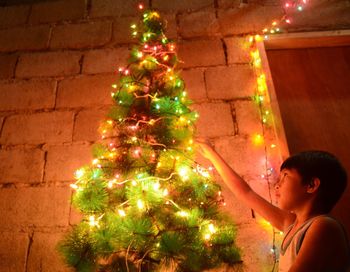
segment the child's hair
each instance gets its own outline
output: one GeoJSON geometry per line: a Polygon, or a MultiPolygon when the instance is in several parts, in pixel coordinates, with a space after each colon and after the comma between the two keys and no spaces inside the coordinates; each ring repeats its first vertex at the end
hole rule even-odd
{"type": "Polygon", "coordinates": [[[302,178],[302,184],[310,184],[314,178],[318,178],[320,181],[319,191],[317,197],[318,203],[323,212],[329,213],[341,197],[347,185],[347,175],[346,171],[337,158],[329,152],[321,151],[306,151],[291,156],[284,161],[279,169],[294,169],[299,173],[302,178]]]}

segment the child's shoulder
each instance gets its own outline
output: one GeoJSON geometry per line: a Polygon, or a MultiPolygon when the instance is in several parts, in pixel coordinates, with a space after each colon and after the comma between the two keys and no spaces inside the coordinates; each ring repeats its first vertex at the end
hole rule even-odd
{"type": "Polygon", "coordinates": [[[324,261],[330,265],[338,265],[342,262],[344,266],[348,261],[350,256],[350,252],[349,243],[346,232],[344,228],[341,223],[332,217],[327,215],[319,216],[315,218],[307,231],[304,238],[303,245],[304,249],[311,250],[319,257],[317,258],[324,261]]]}

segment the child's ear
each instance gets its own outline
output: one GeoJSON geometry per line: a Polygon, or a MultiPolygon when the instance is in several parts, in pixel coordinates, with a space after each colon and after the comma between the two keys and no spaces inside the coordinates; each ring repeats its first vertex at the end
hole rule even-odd
{"type": "Polygon", "coordinates": [[[316,192],[319,188],[320,186],[320,182],[319,178],[313,178],[309,184],[308,183],[307,191],[308,193],[312,193],[316,192]]]}

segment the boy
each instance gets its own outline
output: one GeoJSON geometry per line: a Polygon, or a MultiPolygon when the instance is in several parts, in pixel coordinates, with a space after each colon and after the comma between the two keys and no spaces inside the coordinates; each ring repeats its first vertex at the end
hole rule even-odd
{"type": "Polygon", "coordinates": [[[200,140],[198,143],[203,156],[210,160],[228,187],[238,199],[256,211],[278,229],[285,233],[281,248],[279,272],[347,272],[350,266],[350,254],[349,243],[344,228],[338,221],[327,215],[340,198],[346,187],[347,181],[346,172],[338,160],[331,153],[320,151],[306,151],[290,157],[281,165],[279,181],[275,184],[276,196],[279,208],[273,205],[254,192],[250,187],[222,158],[209,144],[200,140]]]}

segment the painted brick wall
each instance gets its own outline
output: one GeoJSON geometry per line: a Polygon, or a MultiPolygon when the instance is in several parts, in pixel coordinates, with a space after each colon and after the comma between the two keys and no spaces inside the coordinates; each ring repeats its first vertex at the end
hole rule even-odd
{"type": "MultiPolygon", "coordinates": [[[[69,186],[73,179],[73,173],[79,166],[91,162],[90,147],[98,138],[97,127],[111,103],[109,86],[115,81],[114,70],[126,62],[128,50],[132,42],[129,33],[129,25],[138,18],[136,8],[137,0],[61,0],[0,7],[0,272],[71,271],[64,266],[55,250],[55,245],[70,226],[79,220],[79,216],[70,206],[71,190],[69,186]]],[[[267,196],[266,184],[259,178],[264,169],[264,147],[256,148],[251,144],[250,137],[253,132],[262,132],[257,107],[250,99],[255,90],[255,79],[248,55],[241,45],[244,34],[261,30],[264,26],[283,13],[278,1],[268,0],[255,0],[241,8],[238,0],[151,0],[152,6],[159,9],[168,21],[168,37],[177,39],[180,58],[185,62],[181,66],[190,97],[195,101],[194,107],[201,115],[198,125],[198,134],[212,138],[217,149],[228,161],[257,191],[267,196]]],[[[271,235],[257,224],[249,208],[243,206],[223,187],[227,202],[227,206],[238,226],[237,241],[243,251],[243,263],[239,271],[270,271],[272,266],[271,245],[271,235]]],[[[349,1],[320,1],[316,6],[298,17],[290,31],[335,29],[350,28],[349,1]]]]}

